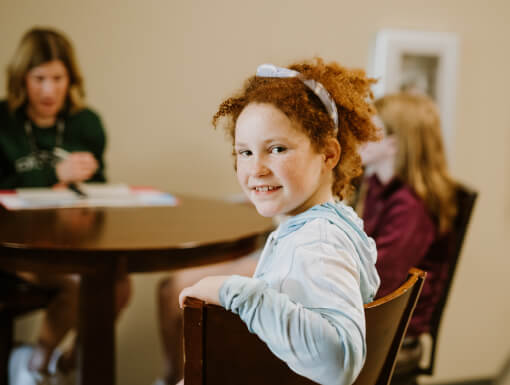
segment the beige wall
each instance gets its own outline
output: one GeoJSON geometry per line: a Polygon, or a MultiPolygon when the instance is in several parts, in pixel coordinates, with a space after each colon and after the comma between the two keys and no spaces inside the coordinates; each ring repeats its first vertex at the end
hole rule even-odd
{"type": "MultiPolygon", "coordinates": [[[[478,189],[481,193],[444,320],[435,382],[497,375],[510,351],[509,263],[510,173],[508,156],[510,117],[508,100],[510,57],[508,47],[510,4],[507,0],[440,0],[418,1],[400,0],[347,2],[339,0],[184,1],[159,0],[137,1],[0,0],[0,67],[4,69],[22,33],[34,24],[55,26],[68,33],[75,43],[86,80],[89,101],[102,115],[109,134],[107,161],[110,180],[154,186],[176,193],[190,193],[214,197],[239,192],[232,171],[229,148],[222,134],[211,130],[210,119],[218,104],[264,61],[285,64],[293,60],[318,55],[351,66],[367,66],[375,32],[382,27],[409,28],[457,33],[460,39],[459,77],[457,93],[455,153],[452,166],[454,175],[478,189]]],[[[162,364],[155,320],[153,294],[157,275],[140,275],[135,278],[136,294],[132,305],[118,326],[119,384],[147,384],[155,377],[162,364]]],[[[4,95],[5,79],[0,77],[0,96],[4,95]]]]}

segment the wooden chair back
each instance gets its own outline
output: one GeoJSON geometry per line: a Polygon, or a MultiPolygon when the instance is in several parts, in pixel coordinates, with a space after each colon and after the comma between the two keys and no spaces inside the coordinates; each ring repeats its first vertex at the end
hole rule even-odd
{"type": "Polygon", "coordinates": [[[432,375],[434,370],[439,330],[443,313],[449,294],[464,240],[478,193],[466,186],[459,184],[457,188],[457,201],[458,211],[451,231],[447,234],[436,241],[431,247],[425,259],[439,259],[443,260],[447,267],[447,271],[444,289],[438,302],[433,312],[430,325],[431,347],[426,366],[422,367],[417,364],[417,368],[414,375],[422,375],[420,374],[432,375]]]}
{"type": "MultiPolygon", "coordinates": [[[[184,315],[185,385],[201,385],[208,384],[237,385],[241,382],[245,385],[307,385],[316,383],[295,373],[282,361],[272,354],[266,345],[255,334],[251,334],[238,316],[216,305],[208,305],[201,301],[193,298],[187,298],[185,302],[184,315]]],[[[406,331],[424,281],[425,273],[417,269],[410,269],[410,275],[404,284],[394,292],[365,306],[367,329],[367,356],[365,364],[355,384],[360,385],[387,385],[391,378],[397,353],[406,331]]]]}

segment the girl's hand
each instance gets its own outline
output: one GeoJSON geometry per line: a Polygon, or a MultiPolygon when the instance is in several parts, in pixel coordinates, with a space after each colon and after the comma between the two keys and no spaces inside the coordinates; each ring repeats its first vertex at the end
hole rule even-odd
{"type": "Polygon", "coordinates": [[[223,284],[230,276],[210,276],[200,280],[192,286],[183,289],[179,296],[179,304],[181,308],[183,308],[185,297],[193,297],[204,301],[209,304],[220,305],[219,298],[219,293],[220,289],[223,284]]]}
{"type": "Polygon", "coordinates": [[[90,152],[75,152],[70,154],[67,158],[57,163],[56,168],[56,172],[58,180],[63,183],[80,182],[90,179],[96,171],[98,167],[98,162],[90,152]]]}

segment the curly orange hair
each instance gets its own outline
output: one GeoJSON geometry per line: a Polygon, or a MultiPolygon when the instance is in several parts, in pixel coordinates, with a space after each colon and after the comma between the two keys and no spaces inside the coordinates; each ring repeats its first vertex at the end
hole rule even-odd
{"type": "MultiPolygon", "coordinates": [[[[326,63],[319,57],[313,60],[292,64],[288,68],[299,72],[306,78],[320,82],[327,90],[335,101],[338,112],[338,132],[336,137],[341,147],[341,154],[339,162],[334,170],[334,182],[332,188],[333,193],[342,200],[352,191],[351,180],[361,174],[361,160],[357,150],[361,143],[378,139],[378,130],[372,120],[375,110],[371,103],[373,96],[369,88],[376,80],[366,77],[365,72],[359,69],[349,70],[334,62],[326,63]]],[[[272,78],[252,76],[248,78],[244,86],[238,94],[223,101],[213,118],[212,122],[215,127],[219,126],[221,121],[233,144],[235,140],[235,126],[238,118],[245,107],[251,103],[269,103],[277,107],[299,126],[310,139],[315,149],[320,152],[326,140],[334,135],[335,131],[334,123],[328,114],[325,107],[318,97],[298,78],[272,78]]]]}

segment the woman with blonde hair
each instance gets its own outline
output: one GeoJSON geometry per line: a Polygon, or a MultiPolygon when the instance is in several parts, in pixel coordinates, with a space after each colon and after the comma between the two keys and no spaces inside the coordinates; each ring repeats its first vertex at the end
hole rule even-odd
{"type": "MultiPolygon", "coordinates": [[[[24,35],[7,69],[7,100],[0,102],[0,189],[13,189],[21,187],[64,187],[77,182],[92,181],[105,182],[103,155],[105,147],[105,132],[99,116],[85,105],[84,98],[83,79],[71,44],[65,35],[52,29],[33,28],[24,35]]],[[[0,272],[13,278],[13,274],[33,284],[57,289],[58,293],[47,309],[35,346],[20,346],[12,352],[9,363],[9,383],[13,385],[20,384],[58,384],[65,380],[66,374],[74,365],[74,348],[63,354],[56,348],[70,329],[76,325],[79,282],[79,277],[74,275],[37,274],[18,272],[0,272]]],[[[127,277],[121,277],[117,284],[118,293],[116,307],[117,314],[127,304],[130,293],[130,284],[127,277]]]]}
{"type": "Polygon", "coordinates": [[[444,260],[428,260],[427,253],[433,242],[450,230],[457,211],[456,198],[456,184],[449,174],[442,140],[439,111],[435,103],[425,95],[405,93],[396,93],[376,100],[375,104],[383,133],[381,141],[368,143],[360,150],[365,168],[365,179],[362,185],[357,211],[363,216],[365,232],[376,241],[378,251],[377,268],[382,282],[377,297],[385,295],[396,289],[406,278],[409,268],[415,266],[427,271],[428,275],[418,304],[408,329],[406,343],[410,346],[416,346],[418,336],[429,331],[432,312],[444,288],[444,260]]]}
{"type": "Polygon", "coordinates": [[[52,29],[34,28],[24,35],[8,67],[7,74],[7,100],[0,103],[0,188],[42,187],[86,181],[105,182],[103,155],[105,147],[105,135],[103,126],[98,115],[84,105],[83,79],[77,63],[72,45],[64,35],[52,29]]]}

